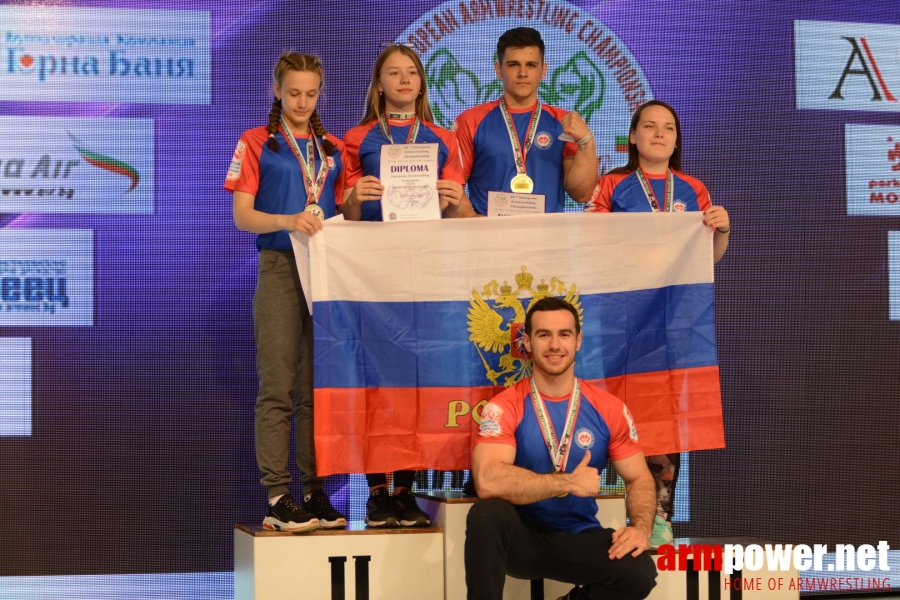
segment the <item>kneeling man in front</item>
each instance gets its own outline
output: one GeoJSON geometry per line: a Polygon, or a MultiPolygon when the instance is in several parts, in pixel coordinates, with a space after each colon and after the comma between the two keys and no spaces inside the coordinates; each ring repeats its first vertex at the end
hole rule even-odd
{"type": "Polygon", "coordinates": [[[606,391],[574,377],[574,359],[582,340],[578,311],[566,301],[549,297],[534,302],[526,315],[524,342],[533,359],[533,375],[496,396],[483,409],[479,433],[473,441],[472,470],[480,499],[468,513],[465,548],[466,580],[469,600],[501,600],[506,575],[522,579],[551,579],[576,585],[563,599],[643,600],[656,584],[656,569],[648,550],[656,506],[655,482],[647,467],[634,423],[626,405],[606,391]],[[596,518],[600,473],[610,458],[626,485],[626,504],[631,524],[614,531],[603,527],[596,518]]]}

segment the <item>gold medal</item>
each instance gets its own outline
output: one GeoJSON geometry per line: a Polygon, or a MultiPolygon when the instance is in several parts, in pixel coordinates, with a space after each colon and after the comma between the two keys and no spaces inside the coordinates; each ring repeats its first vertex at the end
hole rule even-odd
{"type": "Polygon", "coordinates": [[[517,173],[510,181],[511,192],[516,193],[530,194],[534,188],[534,182],[526,173],[526,156],[534,141],[538,124],[541,114],[541,102],[536,103],[524,141],[524,147],[520,143],[515,124],[509,112],[505,99],[501,98],[499,104],[507,130],[509,136],[517,173]]]}
{"type": "Polygon", "coordinates": [[[523,193],[528,194],[532,192],[534,188],[534,182],[527,174],[521,173],[513,177],[510,182],[511,190],[514,193],[523,193]]]}
{"type": "Polygon", "coordinates": [[[314,216],[320,220],[320,221],[324,221],[324,212],[322,208],[316,203],[311,203],[305,207],[304,211],[314,216]]]}

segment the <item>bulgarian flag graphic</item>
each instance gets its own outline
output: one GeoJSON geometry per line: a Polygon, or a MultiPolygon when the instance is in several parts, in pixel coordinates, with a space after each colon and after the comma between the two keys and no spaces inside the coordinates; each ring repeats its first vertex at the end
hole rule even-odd
{"type": "Polygon", "coordinates": [[[140,174],[134,167],[124,162],[87,149],[81,146],[77,138],[69,132],[69,136],[75,144],[75,149],[85,161],[94,166],[110,172],[128,177],[131,181],[131,185],[126,191],[126,193],[135,189],[140,181],[140,174]]]}
{"type": "Polygon", "coordinates": [[[615,136],[615,148],[616,152],[628,153],[628,136],[615,136]]]}

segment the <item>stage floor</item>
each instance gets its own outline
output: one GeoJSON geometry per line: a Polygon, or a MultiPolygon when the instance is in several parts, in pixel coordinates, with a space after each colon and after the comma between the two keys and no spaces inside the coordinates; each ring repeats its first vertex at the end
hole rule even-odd
{"type": "MultiPolygon", "coordinates": [[[[234,600],[234,572],[191,573],[120,575],[46,576],[38,577],[0,577],[0,598],[22,600],[45,600],[49,598],[63,598],[73,600],[234,600]]],[[[894,549],[888,553],[890,572],[879,571],[831,572],[814,575],[807,571],[802,576],[808,578],[850,577],[869,578],[890,578],[890,590],[900,590],[900,551],[894,549]]],[[[890,596],[879,596],[878,600],[900,600],[900,593],[890,596]]],[[[816,594],[803,594],[806,598],[814,598],[816,594]]],[[[832,597],[836,592],[826,592],[832,597]]]]}

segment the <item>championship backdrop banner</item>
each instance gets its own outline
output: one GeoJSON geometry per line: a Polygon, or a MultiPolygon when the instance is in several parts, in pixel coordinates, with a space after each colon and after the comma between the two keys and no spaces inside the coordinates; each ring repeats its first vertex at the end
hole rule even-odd
{"type": "Polygon", "coordinates": [[[492,396],[530,374],[530,361],[521,342],[525,315],[532,301],[550,295],[564,297],[575,305],[582,316],[583,344],[575,362],[577,376],[599,383],[629,404],[647,454],[725,447],[714,330],[712,235],[699,214],[595,215],[565,214],[392,224],[388,233],[382,223],[328,222],[324,230],[310,239],[311,286],[315,341],[316,452],[318,473],[379,472],[418,468],[469,469],[470,434],[479,422],[481,409],[492,396]]]}

